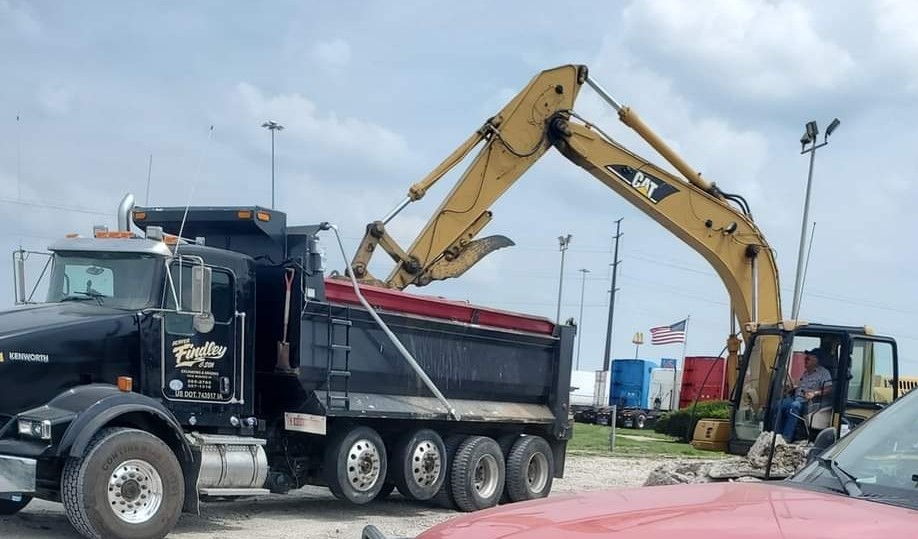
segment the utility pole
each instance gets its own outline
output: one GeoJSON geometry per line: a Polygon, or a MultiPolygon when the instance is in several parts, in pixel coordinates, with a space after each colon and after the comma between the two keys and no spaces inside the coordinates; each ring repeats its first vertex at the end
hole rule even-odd
{"type": "Polygon", "coordinates": [[[619,240],[622,235],[620,229],[622,217],[616,221],[616,234],[614,237],[614,250],[611,291],[607,323],[603,365],[603,371],[608,371],[610,367],[611,355],[611,341],[616,290],[617,267],[619,263],[618,252],[619,254],[619,240]]]}
{"type": "Polygon", "coordinates": [[[581,296],[580,301],[580,306],[578,322],[577,341],[577,351],[576,370],[579,370],[580,364],[580,356],[582,336],[582,331],[584,326],[583,319],[583,315],[584,295],[586,275],[590,270],[584,268],[578,269],[582,274],[581,296]]]}
{"type": "Polygon", "coordinates": [[[268,129],[271,133],[271,208],[275,209],[275,168],[274,164],[275,160],[275,132],[283,130],[285,128],[277,122],[272,120],[263,122],[262,127],[268,129]]]}
{"type": "Polygon", "coordinates": [[[561,263],[559,279],[558,299],[557,304],[556,321],[556,325],[560,325],[560,314],[562,298],[565,254],[566,251],[572,238],[572,234],[568,234],[565,236],[560,236],[558,237],[561,256],[561,263]]]}

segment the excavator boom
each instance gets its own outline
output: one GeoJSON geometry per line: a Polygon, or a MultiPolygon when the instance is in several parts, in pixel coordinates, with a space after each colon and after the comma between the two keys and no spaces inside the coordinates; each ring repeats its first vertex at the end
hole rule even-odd
{"type": "MultiPolygon", "coordinates": [[[[350,268],[362,282],[403,289],[410,285],[423,286],[435,280],[459,276],[495,249],[513,244],[501,236],[476,239],[492,217],[490,208],[534,163],[553,147],[666,228],[707,260],[725,284],[735,316],[742,329],[750,322],[777,323],[781,318],[778,273],[773,253],[739,197],[723,193],[716,185],[707,181],[662,141],[632,110],[619,104],[591,78],[585,65],[566,65],[541,72],[497,114],[491,118],[423,180],[411,187],[405,200],[382,221],[372,223],[350,268]],[[588,84],[617,111],[621,121],[632,128],[685,177],[681,179],[621,146],[574,111],[574,104],[583,84],[588,84]],[[385,224],[409,203],[422,198],[428,189],[480,145],[482,147],[411,246],[404,252],[385,231],[385,224]],[[367,269],[369,258],[379,245],[396,261],[396,266],[384,281],[374,278],[367,269]],[[740,202],[739,210],[730,201],[740,202]]],[[[736,369],[738,342],[732,335],[728,379],[732,388],[736,369]]]]}

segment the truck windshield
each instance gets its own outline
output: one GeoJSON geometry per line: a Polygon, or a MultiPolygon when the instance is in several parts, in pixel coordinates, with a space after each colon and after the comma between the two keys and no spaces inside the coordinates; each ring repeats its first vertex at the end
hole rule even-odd
{"type": "Polygon", "coordinates": [[[791,483],[816,485],[840,491],[852,497],[861,497],[868,500],[914,508],[918,508],[918,426],[915,419],[918,414],[918,392],[912,392],[898,400],[853,430],[790,480],[791,483]]]}
{"type": "Polygon", "coordinates": [[[139,309],[151,306],[153,302],[153,291],[158,273],[162,271],[163,264],[161,258],[141,253],[69,253],[57,251],[54,255],[50,279],[47,301],[53,303],[72,301],[92,302],[109,307],[128,309],[139,309]]]}

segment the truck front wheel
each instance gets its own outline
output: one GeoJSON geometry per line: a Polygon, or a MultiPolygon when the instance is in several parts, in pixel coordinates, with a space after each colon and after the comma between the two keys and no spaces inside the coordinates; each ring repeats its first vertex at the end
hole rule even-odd
{"type": "Polygon", "coordinates": [[[67,517],[76,530],[87,538],[129,537],[139,539],[161,539],[170,532],[179,519],[184,500],[184,479],[181,467],[174,453],[162,440],[144,431],[125,428],[106,428],[98,432],[90,442],[82,458],[69,458],[64,467],[61,486],[63,503],[67,517]]]}
{"type": "Polygon", "coordinates": [[[0,516],[6,516],[13,515],[17,513],[28,505],[32,499],[30,496],[22,495],[0,495],[0,516]]]}

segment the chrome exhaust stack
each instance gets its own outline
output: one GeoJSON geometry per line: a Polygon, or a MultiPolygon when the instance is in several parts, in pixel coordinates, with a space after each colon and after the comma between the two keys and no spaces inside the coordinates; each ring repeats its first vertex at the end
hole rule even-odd
{"type": "Polygon", "coordinates": [[[118,229],[120,231],[124,231],[129,232],[131,229],[131,213],[135,204],[135,197],[129,193],[124,196],[119,205],[117,217],[118,229]]]}

